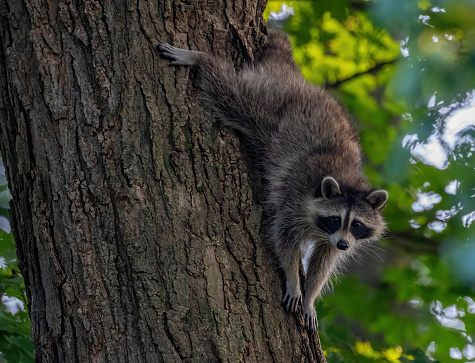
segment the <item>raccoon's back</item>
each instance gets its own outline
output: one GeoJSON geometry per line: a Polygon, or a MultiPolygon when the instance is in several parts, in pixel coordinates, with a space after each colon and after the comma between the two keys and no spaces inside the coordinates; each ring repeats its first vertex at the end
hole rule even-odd
{"type": "Polygon", "coordinates": [[[272,188],[280,188],[287,193],[307,193],[317,186],[325,176],[331,176],[343,183],[355,188],[364,188],[369,187],[362,169],[362,156],[358,133],[350,122],[346,113],[342,106],[324,90],[305,81],[301,75],[292,72],[278,79],[270,77],[266,88],[272,90],[269,96],[264,92],[264,99],[274,98],[273,110],[267,110],[257,126],[263,169],[269,182],[273,184],[272,188]]]}
{"type": "Polygon", "coordinates": [[[254,121],[252,126],[256,135],[265,147],[277,139],[281,140],[291,148],[294,141],[303,147],[310,146],[317,146],[327,149],[344,144],[359,153],[359,137],[356,131],[349,121],[347,114],[342,106],[325,90],[306,81],[298,71],[285,65],[281,65],[276,69],[266,66],[258,67],[244,71],[242,75],[244,82],[241,92],[247,93],[246,99],[255,104],[251,107],[243,105],[246,109],[250,108],[254,110],[254,121]]]}

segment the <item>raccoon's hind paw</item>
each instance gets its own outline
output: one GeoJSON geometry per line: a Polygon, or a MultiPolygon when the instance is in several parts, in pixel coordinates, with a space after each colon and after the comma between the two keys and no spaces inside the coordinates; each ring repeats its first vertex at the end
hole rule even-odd
{"type": "Polygon", "coordinates": [[[158,46],[157,49],[160,54],[160,56],[171,61],[170,64],[173,65],[187,65],[192,66],[196,64],[199,57],[201,53],[196,51],[188,50],[175,47],[172,46],[167,43],[163,43],[158,46]]]}
{"type": "Polygon", "coordinates": [[[295,313],[294,314],[298,312],[302,304],[302,297],[301,293],[289,293],[288,290],[282,302],[283,307],[284,305],[284,310],[291,313],[295,313]]]}
{"type": "Polygon", "coordinates": [[[308,333],[312,333],[316,331],[318,327],[318,323],[317,319],[316,310],[312,307],[310,308],[304,308],[303,311],[303,316],[304,324],[305,328],[310,332],[308,333]]]}

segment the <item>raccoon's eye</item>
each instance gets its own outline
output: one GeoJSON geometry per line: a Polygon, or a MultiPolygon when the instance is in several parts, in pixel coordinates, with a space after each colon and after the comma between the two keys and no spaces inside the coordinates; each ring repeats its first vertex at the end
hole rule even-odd
{"type": "Polygon", "coordinates": [[[362,227],[362,223],[358,221],[353,221],[352,226],[353,224],[353,227],[357,229],[362,227]]]}
{"type": "Polygon", "coordinates": [[[356,239],[361,239],[370,238],[372,234],[373,230],[369,227],[367,226],[363,223],[357,220],[354,220],[351,225],[350,230],[350,231],[356,239]]]}
{"type": "Polygon", "coordinates": [[[318,228],[320,229],[325,233],[332,234],[339,230],[341,227],[341,218],[337,216],[330,216],[326,217],[320,216],[317,219],[316,223],[318,228]]]}
{"type": "Polygon", "coordinates": [[[334,216],[336,217],[331,217],[331,222],[335,224],[339,223],[340,221],[340,217],[338,217],[334,216]]]}

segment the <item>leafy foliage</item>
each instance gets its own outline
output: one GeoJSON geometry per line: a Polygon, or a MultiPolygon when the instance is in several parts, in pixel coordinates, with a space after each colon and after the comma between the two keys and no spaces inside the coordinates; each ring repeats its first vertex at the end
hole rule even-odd
{"type": "MultiPolygon", "coordinates": [[[[23,302],[23,306],[27,307],[24,282],[18,268],[16,256],[14,240],[11,232],[7,233],[4,229],[9,230],[9,225],[5,218],[8,217],[8,204],[10,197],[8,191],[2,159],[0,157],[0,218],[3,218],[0,233],[0,296],[16,298],[23,302]]],[[[0,302],[0,363],[7,362],[14,363],[19,362],[26,363],[34,361],[33,348],[30,336],[30,325],[28,313],[21,309],[13,315],[4,303],[0,302]]]]}
{"type": "Polygon", "coordinates": [[[25,311],[20,311],[14,315],[5,309],[5,305],[0,305],[0,347],[2,353],[0,356],[0,362],[4,361],[11,362],[34,362],[33,348],[30,337],[30,325],[28,315],[25,311]]]}
{"type": "MultiPolygon", "coordinates": [[[[291,36],[296,61],[309,81],[326,85],[348,107],[361,133],[362,146],[367,157],[367,174],[373,183],[388,189],[390,197],[385,213],[391,232],[383,243],[386,252],[375,250],[364,267],[353,266],[354,273],[343,279],[333,295],[324,297],[317,305],[321,338],[330,362],[349,361],[405,361],[426,362],[433,359],[445,362],[475,361],[474,329],[475,307],[472,299],[475,287],[475,243],[472,223],[475,219],[473,164],[475,115],[475,42],[474,1],[448,0],[435,1],[389,0],[376,2],[337,0],[331,2],[291,2],[294,14],[283,27],[291,36]],[[381,264],[376,254],[382,254],[388,262],[381,264]]],[[[278,11],[283,2],[270,1],[266,14],[278,11]]]]}

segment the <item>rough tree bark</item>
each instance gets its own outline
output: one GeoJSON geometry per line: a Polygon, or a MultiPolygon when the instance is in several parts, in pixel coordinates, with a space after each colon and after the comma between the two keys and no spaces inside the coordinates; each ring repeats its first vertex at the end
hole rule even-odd
{"type": "Polygon", "coordinates": [[[298,320],[284,313],[279,303],[282,297],[281,279],[259,235],[261,213],[254,200],[238,141],[233,132],[219,127],[201,108],[187,68],[172,68],[159,58],[154,48],[163,40],[182,47],[214,52],[236,64],[251,60],[266,40],[262,14],[266,1],[150,1],[0,0],[1,34],[0,92],[1,148],[12,192],[11,220],[28,297],[34,345],[38,362],[136,362],[215,361],[275,362],[325,361],[317,336],[308,337],[298,320]]]}

